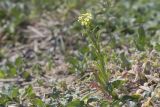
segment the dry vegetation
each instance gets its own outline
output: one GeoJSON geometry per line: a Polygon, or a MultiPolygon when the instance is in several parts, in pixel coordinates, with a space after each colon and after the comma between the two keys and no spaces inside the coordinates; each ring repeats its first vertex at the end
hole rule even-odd
{"type": "Polygon", "coordinates": [[[0,107],[160,107],[160,0],[0,0],[0,107]]]}

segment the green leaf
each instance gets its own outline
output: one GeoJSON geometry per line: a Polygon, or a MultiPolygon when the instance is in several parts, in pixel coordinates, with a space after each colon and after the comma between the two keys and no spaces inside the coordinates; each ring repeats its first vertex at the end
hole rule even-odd
{"type": "Polygon", "coordinates": [[[8,95],[0,93],[0,106],[5,107],[5,106],[7,103],[8,102],[12,100],[8,97],[8,95]]]}
{"type": "Polygon", "coordinates": [[[122,79],[118,79],[116,80],[112,80],[111,82],[107,83],[106,88],[107,91],[111,94],[113,95],[111,96],[116,96],[114,92],[112,91],[115,89],[117,89],[121,87],[126,81],[122,79]]]}
{"type": "Polygon", "coordinates": [[[6,17],[6,12],[4,10],[0,10],[0,19],[2,19],[6,17]]]}
{"type": "Polygon", "coordinates": [[[118,80],[113,80],[111,83],[112,87],[117,88],[118,88],[123,85],[126,81],[122,79],[116,79],[118,80]]]}
{"type": "Polygon", "coordinates": [[[7,76],[9,77],[13,77],[17,75],[17,70],[15,66],[11,63],[9,62],[7,65],[8,69],[9,68],[7,72],[7,76]]]}
{"type": "Polygon", "coordinates": [[[122,100],[123,102],[128,100],[131,101],[136,101],[137,102],[141,96],[139,95],[134,95],[136,94],[132,95],[125,95],[121,98],[121,102],[122,100]]]}
{"type": "Polygon", "coordinates": [[[19,58],[16,58],[15,64],[18,68],[19,67],[21,66],[23,62],[22,58],[18,57],[19,58]]]}
{"type": "Polygon", "coordinates": [[[2,70],[0,70],[0,78],[5,78],[5,72],[2,70]]]}
{"type": "Polygon", "coordinates": [[[18,101],[19,92],[19,88],[16,86],[11,85],[9,86],[4,87],[4,89],[2,91],[1,96],[10,100],[18,101]]]}
{"type": "Polygon", "coordinates": [[[121,63],[121,67],[125,69],[125,68],[130,69],[131,68],[131,64],[125,55],[125,53],[123,51],[120,55],[121,63]]]}
{"type": "Polygon", "coordinates": [[[156,50],[159,51],[160,51],[160,44],[158,42],[155,47],[156,50]]]}
{"type": "Polygon", "coordinates": [[[83,55],[89,52],[89,48],[87,46],[84,46],[79,50],[83,55]]]}
{"type": "Polygon", "coordinates": [[[36,96],[34,92],[33,93],[33,88],[30,84],[25,90],[24,96],[28,96],[27,97],[32,99],[33,98],[36,96]]]}
{"type": "Polygon", "coordinates": [[[75,100],[74,100],[67,104],[67,107],[85,107],[85,106],[84,102],[77,99],[75,100]]]}
{"type": "Polygon", "coordinates": [[[140,26],[138,29],[137,33],[137,37],[135,41],[135,44],[138,50],[143,51],[144,51],[147,40],[146,42],[146,34],[144,29],[143,26],[140,26]]]}
{"type": "Polygon", "coordinates": [[[13,77],[17,75],[17,71],[15,67],[13,67],[9,69],[9,74],[12,78],[13,77]]]}
{"type": "Polygon", "coordinates": [[[107,101],[101,101],[100,103],[100,107],[111,107],[109,102],[107,101]]]}
{"type": "Polygon", "coordinates": [[[41,99],[37,98],[32,100],[32,105],[33,103],[34,107],[46,107],[46,105],[41,99]]]}
{"type": "Polygon", "coordinates": [[[120,105],[121,101],[119,100],[115,100],[111,103],[111,107],[121,107],[121,103],[120,105]]]}
{"type": "Polygon", "coordinates": [[[15,87],[11,89],[10,96],[12,99],[18,97],[19,93],[19,88],[17,87],[15,87]]]}
{"type": "Polygon", "coordinates": [[[89,103],[98,101],[99,99],[95,97],[92,97],[87,100],[87,105],[89,103]]]}
{"type": "Polygon", "coordinates": [[[26,71],[21,74],[22,78],[23,78],[27,81],[30,81],[31,80],[31,76],[30,73],[29,73],[26,71]]]}

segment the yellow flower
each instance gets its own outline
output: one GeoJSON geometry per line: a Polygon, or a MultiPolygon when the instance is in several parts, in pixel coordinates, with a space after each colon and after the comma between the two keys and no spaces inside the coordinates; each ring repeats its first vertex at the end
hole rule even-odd
{"type": "Polygon", "coordinates": [[[92,18],[92,14],[90,13],[84,13],[86,14],[81,14],[78,18],[78,20],[81,24],[83,26],[89,26],[91,23],[92,18]]]}

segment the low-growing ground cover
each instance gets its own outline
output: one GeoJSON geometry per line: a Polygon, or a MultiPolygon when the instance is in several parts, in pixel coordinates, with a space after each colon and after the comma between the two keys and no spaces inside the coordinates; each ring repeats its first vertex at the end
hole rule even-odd
{"type": "Polygon", "coordinates": [[[20,1],[16,0],[1,0],[0,3],[0,106],[3,107],[7,106],[20,107],[160,107],[160,0],[87,0],[33,0],[29,1],[23,0],[20,1]]]}

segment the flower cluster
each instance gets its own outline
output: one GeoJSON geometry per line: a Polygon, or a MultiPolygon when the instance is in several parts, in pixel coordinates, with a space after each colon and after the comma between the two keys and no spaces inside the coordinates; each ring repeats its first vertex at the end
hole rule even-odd
{"type": "Polygon", "coordinates": [[[86,14],[81,14],[78,18],[78,20],[81,24],[83,26],[89,26],[91,23],[92,18],[92,14],[90,13],[84,13],[86,14]]]}

